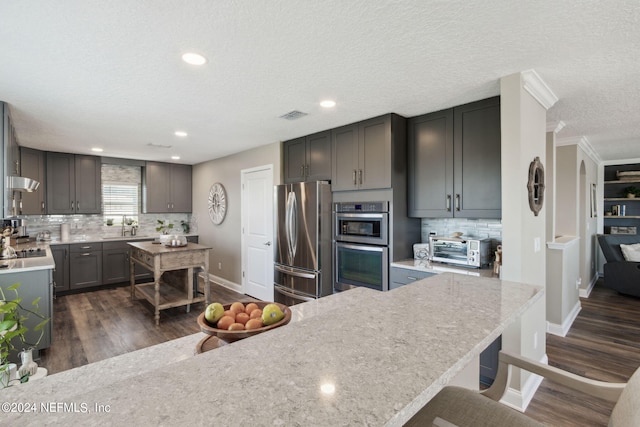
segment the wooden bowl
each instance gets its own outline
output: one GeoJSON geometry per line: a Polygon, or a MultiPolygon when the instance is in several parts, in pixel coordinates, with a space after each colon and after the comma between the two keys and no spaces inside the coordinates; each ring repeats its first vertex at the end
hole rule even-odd
{"type": "MultiPolygon", "coordinates": [[[[209,335],[213,335],[228,343],[236,341],[255,335],[259,334],[289,323],[292,315],[290,308],[280,303],[274,303],[278,305],[285,315],[283,319],[278,322],[271,325],[251,330],[247,330],[231,331],[217,328],[206,320],[203,312],[198,316],[197,321],[201,331],[209,335]]],[[[257,301],[253,301],[261,310],[267,305],[272,302],[257,301]]],[[[231,304],[223,305],[225,310],[230,310],[231,304]]],[[[242,303],[246,305],[252,301],[242,303]]]]}

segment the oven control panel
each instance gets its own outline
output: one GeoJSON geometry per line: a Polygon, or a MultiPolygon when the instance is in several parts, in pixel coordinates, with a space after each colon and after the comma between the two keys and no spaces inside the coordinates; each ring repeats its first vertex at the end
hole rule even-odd
{"type": "Polygon", "coordinates": [[[388,202],[384,201],[385,202],[340,202],[335,204],[335,211],[340,213],[359,212],[375,213],[380,212],[388,212],[388,202]]]}

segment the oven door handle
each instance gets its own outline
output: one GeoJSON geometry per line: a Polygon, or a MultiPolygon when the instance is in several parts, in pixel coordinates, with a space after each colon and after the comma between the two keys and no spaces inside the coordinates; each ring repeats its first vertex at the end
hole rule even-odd
{"type": "Polygon", "coordinates": [[[336,213],[336,214],[339,219],[345,218],[368,219],[372,218],[375,219],[384,219],[387,215],[386,211],[382,213],[336,213]]]}
{"type": "Polygon", "coordinates": [[[371,246],[359,244],[358,245],[348,244],[338,242],[336,245],[337,247],[355,250],[362,251],[379,252],[383,252],[388,248],[385,246],[371,246]]]}
{"type": "Polygon", "coordinates": [[[296,293],[291,292],[280,286],[276,286],[274,290],[283,295],[299,300],[307,302],[308,301],[314,301],[315,299],[316,298],[301,295],[296,293]]]}
{"type": "Polygon", "coordinates": [[[274,265],[275,270],[276,270],[285,274],[297,277],[309,279],[315,279],[316,275],[315,274],[302,272],[291,269],[278,265],[274,265]]]}

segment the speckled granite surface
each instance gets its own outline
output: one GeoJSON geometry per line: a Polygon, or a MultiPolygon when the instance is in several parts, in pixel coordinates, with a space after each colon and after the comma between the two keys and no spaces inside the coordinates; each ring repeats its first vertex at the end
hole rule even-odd
{"type": "Polygon", "coordinates": [[[409,418],[543,294],[540,288],[492,279],[445,273],[384,293],[360,288],[294,307],[294,318],[288,325],[190,358],[200,334],[156,346],[51,376],[41,380],[0,391],[3,402],[36,402],[36,413],[4,413],[1,421],[15,425],[79,424],[84,425],[294,425],[304,426],[401,425],[409,418]],[[63,402],[67,410],[43,413],[40,402],[63,402]],[[108,405],[110,412],[95,412],[96,405],[108,405]]]}

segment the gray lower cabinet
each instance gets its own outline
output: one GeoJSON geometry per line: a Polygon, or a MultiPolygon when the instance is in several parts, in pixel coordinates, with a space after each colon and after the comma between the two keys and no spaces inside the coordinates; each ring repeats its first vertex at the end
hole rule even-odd
{"type": "Polygon", "coordinates": [[[102,210],[101,167],[101,158],[96,156],[77,155],[65,153],[46,152],[46,209],[48,214],[99,214],[102,210]]]}
{"type": "Polygon", "coordinates": [[[391,188],[396,156],[401,157],[402,163],[406,162],[405,153],[405,135],[406,123],[405,119],[394,114],[385,115],[332,130],[332,191],[372,189],[391,188]]]}
{"type": "Polygon", "coordinates": [[[501,218],[501,149],[500,104],[499,96],[408,119],[408,206],[409,216],[427,218],[457,217],[464,218],[501,218]]]}
{"type": "Polygon", "coordinates": [[[284,182],[288,183],[308,181],[329,180],[332,178],[331,157],[331,131],[322,132],[288,141],[283,143],[284,161],[284,182]]]}
{"type": "Polygon", "coordinates": [[[56,294],[62,292],[70,290],[69,267],[70,269],[69,245],[64,244],[62,245],[54,245],[50,246],[55,265],[53,275],[54,287],[54,291],[56,294]]]}
{"type": "Polygon", "coordinates": [[[76,244],[70,244],[70,290],[80,289],[85,288],[98,286],[102,284],[102,243],[80,243],[76,244]]]}
{"type": "Polygon", "coordinates": [[[45,202],[46,194],[46,182],[45,167],[46,161],[45,152],[25,147],[20,147],[20,166],[21,176],[34,179],[40,183],[36,191],[30,192],[20,192],[20,202],[19,211],[21,215],[39,215],[46,214],[46,206],[45,202]]]}
{"type": "Polygon", "coordinates": [[[389,289],[391,290],[407,284],[409,284],[422,279],[430,277],[436,274],[436,273],[425,272],[417,270],[405,268],[397,267],[391,267],[390,276],[390,280],[389,289]]]}
{"type": "MultiPolygon", "coordinates": [[[[31,303],[39,297],[37,312],[46,318],[52,319],[43,327],[43,335],[38,345],[34,347],[37,351],[50,347],[52,338],[53,312],[53,278],[51,269],[45,269],[22,272],[0,274],[0,286],[8,299],[13,300],[15,295],[12,291],[8,291],[7,288],[16,283],[22,284],[18,289],[19,296],[22,300],[23,307],[28,307],[33,310],[31,303]]],[[[28,317],[24,325],[29,329],[25,335],[27,343],[35,344],[40,336],[40,331],[34,331],[34,327],[40,323],[42,319],[34,315],[23,312],[28,317]]],[[[24,346],[20,341],[15,342],[16,350],[21,351],[24,346]]],[[[20,362],[16,354],[9,355],[12,362],[20,362]]]]}
{"type": "Polygon", "coordinates": [[[143,209],[145,213],[190,213],[192,210],[192,169],[190,165],[186,165],[157,162],[146,162],[143,177],[143,209]]]}
{"type": "Polygon", "coordinates": [[[125,282],[129,282],[130,278],[130,263],[129,259],[130,253],[130,246],[124,241],[118,241],[116,242],[104,242],[102,245],[102,284],[106,285],[125,282]]]}

